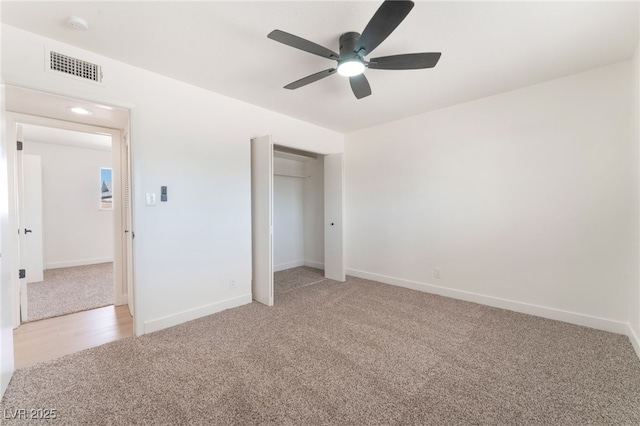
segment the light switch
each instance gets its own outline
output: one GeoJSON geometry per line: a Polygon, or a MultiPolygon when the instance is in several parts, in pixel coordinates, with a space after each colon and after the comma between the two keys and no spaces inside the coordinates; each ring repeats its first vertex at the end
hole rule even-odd
{"type": "Polygon", "coordinates": [[[146,205],[149,206],[154,206],[156,203],[156,194],[154,193],[146,193],[145,200],[146,198],[146,205]]]}

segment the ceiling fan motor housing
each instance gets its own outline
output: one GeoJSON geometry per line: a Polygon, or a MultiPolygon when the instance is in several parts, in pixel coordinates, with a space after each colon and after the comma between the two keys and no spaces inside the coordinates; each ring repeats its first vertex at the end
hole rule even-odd
{"type": "Polygon", "coordinates": [[[342,60],[348,60],[354,58],[361,58],[360,52],[355,52],[355,46],[360,37],[360,34],[356,32],[348,32],[341,35],[339,40],[340,48],[339,52],[342,60]]]}

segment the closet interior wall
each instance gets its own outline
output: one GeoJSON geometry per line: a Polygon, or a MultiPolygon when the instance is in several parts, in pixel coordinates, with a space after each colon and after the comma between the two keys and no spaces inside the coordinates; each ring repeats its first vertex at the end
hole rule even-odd
{"type": "Polygon", "coordinates": [[[275,150],[273,168],[274,172],[273,189],[273,222],[274,272],[301,266],[309,266],[324,269],[324,166],[323,157],[310,158],[281,153],[275,150]]]}

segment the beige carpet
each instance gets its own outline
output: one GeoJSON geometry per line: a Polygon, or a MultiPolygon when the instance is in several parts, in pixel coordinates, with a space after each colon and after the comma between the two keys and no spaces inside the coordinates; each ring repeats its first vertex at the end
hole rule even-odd
{"type": "Polygon", "coordinates": [[[309,285],[319,284],[325,280],[324,275],[324,271],[319,269],[308,267],[298,267],[276,272],[274,275],[274,298],[277,302],[279,295],[300,289],[309,285]]]}
{"type": "Polygon", "coordinates": [[[44,282],[28,283],[27,296],[27,305],[28,321],[34,321],[106,306],[114,303],[113,263],[103,263],[91,265],[44,270],[44,282]]]}
{"type": "MultiPolygon", "coordinates": [[[[254,303],[138,338],[125,339],[17,371],[0,405],[4,413],[21,408],[49,408],[57,410],[56,424],[241,425],[627,425],[640,425],[640,362],[627,337],[349,277],[347,284],[328,280],[278,294],[274,308],[254,303]]],[[[41,420],[22,421],[3,420],[3,424],[44,424],[41,420]]]]}

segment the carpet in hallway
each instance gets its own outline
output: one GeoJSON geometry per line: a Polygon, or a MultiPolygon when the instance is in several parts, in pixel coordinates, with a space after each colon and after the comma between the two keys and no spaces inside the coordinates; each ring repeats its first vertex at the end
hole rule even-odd
{"type": "Polygon", "coordinates": [[[113,262],[64,268],[50,269],[44,271],[44,281],[27,284],[28,322],[106,306],[114,303],[113,262]]]}

